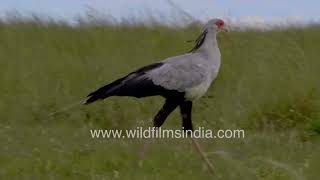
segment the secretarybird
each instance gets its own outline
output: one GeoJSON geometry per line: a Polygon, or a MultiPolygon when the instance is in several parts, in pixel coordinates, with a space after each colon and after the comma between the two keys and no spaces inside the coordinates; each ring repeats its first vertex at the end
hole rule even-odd
{"type": "MultiPolygon", "coordinates": [[[[193,130],[191,115],[192,111],[192,102],[205,94],[213,80],[216,78],[219,71],[220,63],[220,52],[216,37],[218,32],[226,31],[224,21],[220,19],[212,19],[207,22],[198,38],[195,41],[195,45],[189,53],[168,58],[160,62],[145,66],[111,83],[104,86],[89,94],[87,99],[83,104],[89,104],[99,100],[105,99],[112,96],[130,96],[138,98],[153,96],[161,96],[165,98],[165,102],[163,106],[153,119],[154,127],[161,127],[170,113],[174,111],[179,106],[182,117],[182,125],[185,130],[193,130]]],[[[212,166],[200,147],[196,140],[192,138],[194,145],[211,170],[212,170],[212,166]]]]}

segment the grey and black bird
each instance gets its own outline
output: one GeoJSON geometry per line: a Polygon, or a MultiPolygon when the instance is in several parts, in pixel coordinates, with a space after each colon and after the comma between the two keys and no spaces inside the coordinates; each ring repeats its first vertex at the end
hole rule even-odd
{"type": "Polygon", "coordinates": [[[159,62],[145,66],[111,83],[104,86],[89,94],[87,99],[84,104],[89,104],[98,100],[102,100],[112,96],[129,96],[139,98],[153,96],[161,96],[165,98],[165,102],[163,106],[155,116],[153,120],[154,127],[161,127],[169,115],[179,106],[182,117],[182,127],[186,130],[193,130],[192,119],[191,117],[193,101],[198,99],[206,93],[211,84],[216,78],[219,72],[221,55],[216,37],[219,32],[226,30],[224,21],[220,19],[210,19],[203,28],[201,33],[195,41],[195,45],[190,52],[182,55],[171,57],[159,62]]]}
{"type": "Polygon", "coordinates": [[[182,125],[185,130],[192,130],[191,112],[192,110],[192,102],[205,94],[211,84],[217,76],[220,66],[220,52],[216,37],[217,33],[225,30],[224,25],[224,21],[219,19],[211,19],[204,27],[202,32],[196,40],[194,48],[189,53],[177,56],[171,57],[157,63],[145,66],[111,83],[104,86],[89,94],[87,99],[84,104],[89,104],[98,100],[102,100],[112,96],[129,96],[139,98],[153,96],[161,96],[165,98],[165,103],[163,106],[154,118],[154,126],[159,127],[162,125],[171,112],[175,110],[179,105],[182,116],[182,125]]]}

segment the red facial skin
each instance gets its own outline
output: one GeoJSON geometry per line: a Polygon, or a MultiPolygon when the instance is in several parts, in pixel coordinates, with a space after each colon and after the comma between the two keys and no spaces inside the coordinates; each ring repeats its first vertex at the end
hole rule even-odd
{"type": "Polygon", "coordinates": [[[219,20],[215,23],[218,27],[219,28],[223,28],[225,23],[224,22],[223,20],[219,20]]]}

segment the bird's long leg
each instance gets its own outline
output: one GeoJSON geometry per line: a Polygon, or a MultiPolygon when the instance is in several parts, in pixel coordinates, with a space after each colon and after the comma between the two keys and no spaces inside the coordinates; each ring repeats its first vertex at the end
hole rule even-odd
{"type": "Polygon", "coordinates": [[[146,139],[146,141],[144,143],[140,152],[139,163],[138,161],[138,166],[141,167],[143,166],[143,161],[145,157],[145,155],[147,151],[150,144],[154,142],[152,141],[155,139],[146,139]]]}
{"type": "Polygon", "coordinates": [[[201,157],[208,167],[209,171],[213,174],[214,174],[214,168],[211,162],[210,162],[208,158],[201,147],[197,140],[198,139],[196,139],[192,137],[191,138],[192,142],[195,148],[200,155],[201,157]]]}
{"type": "Polygon", "coordinates": [[[192,102],[190,101],[184,101],[184,102],[180,104],[180,111],[182,119],[182,126],[185,131],[191,130],[191,131],[193,130],[192,121],[192,102]]]}
{"type": "MultiPolygon", "coordinates": [[[[170,114],[173,112],[180,103],[182,101],[180,101],[176,99],[171,99],[167,98],[164,105],[163,106],[159,111],[154,118],[153,123],[154,123],[154,127],[157,128],[161,127],[162,125],[170,114]]],[[[142,166],[142,163],[144,159],[145,154],[149,146],[150,142],[144,144],[142,149],[140,153],[140,157],[139,166],[142,166]]]]}
{"type": "MultiPolygon", "coordinates": [[[[184,101],[180,106],[180,110],[182,118],[182,125],[184,129],[188,134],[189,131],[187,130],[193,130],[192,123],[192,102],[190,101],[184,101]]],[[[200,155],[203,160],[207,165],[211,173],[214,174],[214,169],[212,164],[207,157],[197,140],[191,136],[191,139],[194,146],[196,150],[200,155]]]]}

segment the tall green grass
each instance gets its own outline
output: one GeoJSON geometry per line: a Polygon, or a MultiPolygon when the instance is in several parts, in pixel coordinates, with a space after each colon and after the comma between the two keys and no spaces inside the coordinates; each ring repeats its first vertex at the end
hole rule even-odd
{"type": "MultiPolygon", "coordinates": [[[[194,39],[199,34],[199,28],[193,25],[183,28],[172,28],[156,24],[152,26],[136,25],[87,25],[72,27],[57,23],[18,22],[0,24],[0,175],[0,179],[167,179],[209,179],[210,175],[186,139],[181,140],[163,139],[153,143],[143,167],[137,167],[139,151],[144,140],[95,140],[90,138],[89,129],[133,129],[140,125],[146,127],[152,125],[152,117],[163,103],[163,98],[153,97],[139,100],[131,98],[112,98],[87,107],[79,106],[51,117],[49,113],[80,100],[91,91],[141,66],[161,60],[167,57],[187,52],[193,45],[185,41],[194,39]]],[[[319,56],[320,30],[317,26],[303,29],[292,29],[263,32],[252,31],[223,33],[218,36],[222,57],[222,65],[219,76],[205,97],[195,103],[193,119],[195,127],[203,126],[209,129],[246,129],[246,139],[203,140],[203,144],[217,170],[216,179],[315,179],[319,177],[320,155],[319,129],[320,119],[320,90],[319,75],[320,63],[319,56]]],[[[174,113],[166,122],[164,127],[179,129],[181,124],[178,113],[174,113]]]]}

